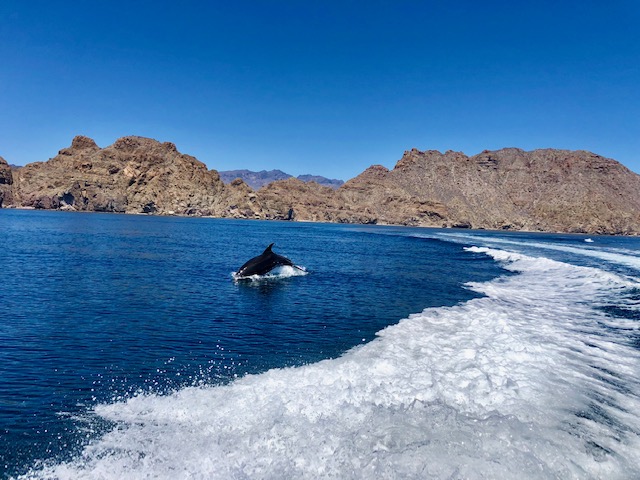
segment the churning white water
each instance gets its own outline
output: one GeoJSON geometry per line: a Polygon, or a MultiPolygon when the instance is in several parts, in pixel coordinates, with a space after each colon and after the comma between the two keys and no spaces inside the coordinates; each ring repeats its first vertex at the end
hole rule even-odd
{"type": "Polygon", "coordinates": [[[276,267],[266,274],[262,275],[252,275],[247,277],[237,278],[236,276],[237,272],[231,272],[231,276],[234,281],[253,282],[261,283],[261,282],[306,275],[308,274],[306,268],[301,266],[290,266],[284,265],[276,267]]]}
{"type": "Polygon", "coordinates": [[[98,405],[94,414],[117,424],[112,430],[91,443],[77,459],[29,473],[33,478],[211,478],[228,479],[339,478],[637,478],[640,471],[640,351],[630,343],[625,332],[638,332],[638,321],[607,316],[600,307],[621,301],[639,285],[633,280],[599,270],[492,249],[468,248],[468,255],[490,255],[515,274],[467,287],[487,295],[456,306],[428,309],[381,331],[376,339],[337,358],[302,367],[271,370],[261,375],[250,375],[223,386],[185,388],[169,396],[141,395],[123,402],[98,405]]]}

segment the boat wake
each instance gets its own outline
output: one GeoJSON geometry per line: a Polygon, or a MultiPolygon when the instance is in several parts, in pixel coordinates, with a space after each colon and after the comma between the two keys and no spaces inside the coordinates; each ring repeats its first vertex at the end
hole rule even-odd
{"type": "MultiPolygon", "coordinates": [[[[595,268],[583,267],[494,249],[470,247],[467,255],[489,255],[514,274],[466,287],[485,295],[454,307],[429,308],[379,332],[375,340],[336,358],[297,368],[274,369],[258,375],[248,375],[224,386],[188,387],[166,396],[145,393],[125,401],[97,405],[94,415],[117,426],[85,447],[80,457],[30,472],[26,478],[495,478],[633,478],[640,469],[640,381],[640,353],[634,343],[638,336],[638,321],[606,314],[602,307],[622,302],[639,291],[637,282],[595,268]]],[[[285,266],[284,277],[304,274],[285,266]]]]}

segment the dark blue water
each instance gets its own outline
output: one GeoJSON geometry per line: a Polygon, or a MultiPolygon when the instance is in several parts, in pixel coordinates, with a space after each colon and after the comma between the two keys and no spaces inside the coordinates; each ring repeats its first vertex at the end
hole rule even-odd
{"type": "Polygon", "coordinates": [[[186,385],[225,383],[238,376],[278,367],[299,365],[337,356],[354,346],[371,340],[379,330],[427,307],[454,305],[478,295],[463,287],[467,281],[484,281],[504,273],[486,255],[469,255],[461,244],[404,235],[409,229],[316,224],[30,211],[0,210],[0,250],[2,257],[0,280],[0,469],[4,477],[18,474],[32,468],[37,460],[66,460],[108,426],[92,423],[86,414],[96,404],[129,397],[139,392],[167,393],[186,385]],[[309,275],[252,283],[233,283],[230,273],[275,241],[274,251],[307,268],[309,275]]]}

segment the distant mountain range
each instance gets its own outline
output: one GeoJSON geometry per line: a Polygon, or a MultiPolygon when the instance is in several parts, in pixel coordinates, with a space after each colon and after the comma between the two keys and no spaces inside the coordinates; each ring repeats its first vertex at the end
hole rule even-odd
{"type": "MultiPolygon", "coordinates": [[[[288,179],[294,177],[280,170],[272,170],[268,171],[264,170],[257,172],[244,169],[239,170],[219,171],[220,178],[225,184],[229,184],[234,180],[238,178],[242,179],[245,183],[255,190],[257,190],[275,181],[288,179]]],[[[315,182],[321,185],[330,187],[336,189],[343,185],[344,181],[336,179],[329,179],[323,176],[311,175],[306,174],[295,177],[304,182],[315,182]]]]}

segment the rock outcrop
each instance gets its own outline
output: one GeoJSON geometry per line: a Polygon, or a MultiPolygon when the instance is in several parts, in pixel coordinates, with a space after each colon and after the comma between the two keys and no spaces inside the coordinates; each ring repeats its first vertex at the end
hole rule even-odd
{"type": "Polygon", "coordinates": [[[545,149],[528,152],[514,148],[483,152],[470,158],[461,152],[407,151],[392,170],[375,164],[337,189],[291,177],[270,183],[256,191],[240,178],[225,185],[218,174],[193,157],[178,152],[174,144],[141,137],[124,137],[102,150],[90,138],[79,136],[54,158],[13,170],[0,157],[0,205],[51,209],[158,214],[204,215],[235,218],[268,219],[491,229],[622,234],[640,234],[640,177],[617,162],[589,152],[545,149]]]}
{"type": "Polygon", "coordinates": [[[57,156],[46,162],[38,162],[27,165],[15,174],[14,198],[22,206],[38,208],[56,208],[72,210],[135,213],[222,215],[229,206],[223,200],[224,185],[215,171],[209,171],[205,165],[193,157],[179,153],[175,145],[169,142],[161,143],[151,139],[133,136],[121,138],[112,145],[103,149],[99,148],[91,138],[80,136],[74,138],[71,147],[60,150],[57,156]]]}
{"type": "MultiPolygon", "coordinates": [[[[407,210],[415,212],[415,223],[422,225],[470,227],[474,228],[623,234],[640,232],[640,177],[617,162],[585,151],[575,151],[544,149],[528,152],[518,149],[510,148],[497,151],[485,151],[470,158],[460,152],[408,151],[392,170],[383,176],[381,183],[387,190],[398,191],[405,195],[405,200],[401,202],[407,210]],[[424,211],[416,204],[426,202],[424,211]]],[[[381,188],[370,188],[368,195],[380,194],[381,188]]],[[[393,223],[405,223],[404,219],[395,217],[393,223]]]]}
{"type": "Polygon", "coordinates": [[[301,221],[324,222],[334,222],[337,214],[335,191],[331,188],[312,182],[306,183],[296,178],[290,178],[286,180],[274,182],[264,187],[257,192],[259,202],[263,207],[266,219],[273,219],[284,220],[289,218],[289,211],[293,210],[296,219],[301,221]]]}
{"type": "Polygon", "coordinates": [[[13,197],[12,193],[13,189],[12,185],[13,183],[13,176],[12,171],[10,167],[4,158],[0,157],[0,209],[5,204],[13,204],[13,197]]]}
{"type": "Polygon", "coordinates": [[[233,218],[258,219],[265,219],[266,215],[255,191],[250,187],[241,179],[236,179],[225,187],[225,200],[227,207],[221,216],[233,218]]]}
{"type": "Polygon", "coordinates": [[[289,207],[294,209],[297,220],[485,229],[623,234],[640,234],[640,177],[617,162],[588,152],[545,149],[528,152],[511,148],[492,152],[486,151],[472,157],[457,152],[407,151],[392,171],[376,164],[335,191],[317,185],[297,183],[291,180],[275,182],[259,191],[258,197],[269,218],[282,218],[289,207]]]}

